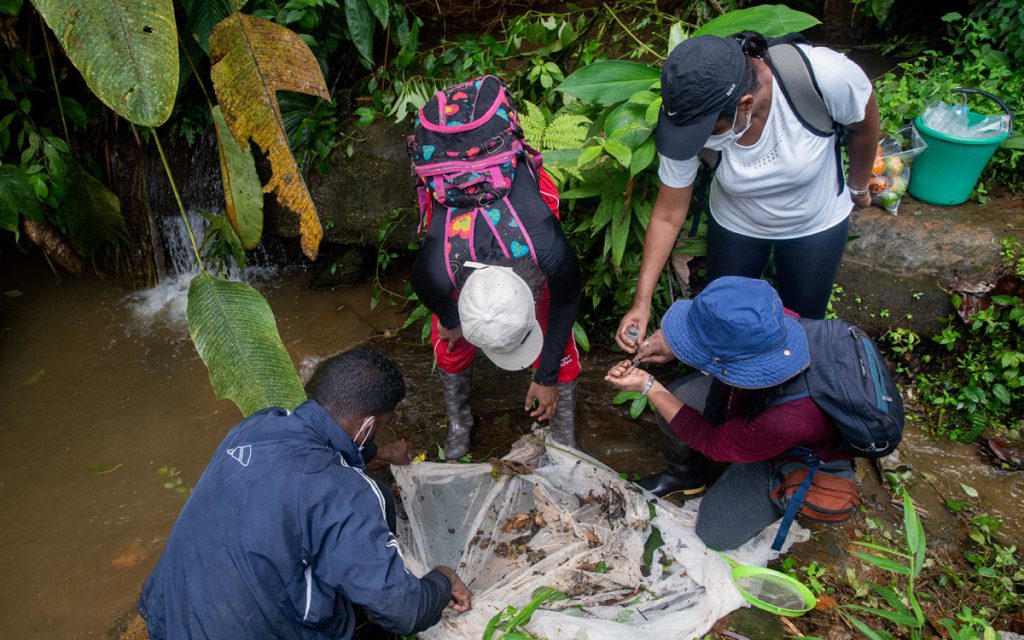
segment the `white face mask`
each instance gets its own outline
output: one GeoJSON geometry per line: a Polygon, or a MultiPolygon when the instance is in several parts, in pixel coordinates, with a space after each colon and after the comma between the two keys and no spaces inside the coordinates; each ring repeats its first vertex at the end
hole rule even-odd
{"type": "Polygon", "coordinates": [[[738,132],[735,131],[736,123],[739,111],[737,108],[732,125],[726,132],[719,134],[711,134],[704,144],[704,148],[717,151],[723,150],[744,135],[751,125],[752,113],[752,109],[747,111],[746,123],[742,130],[738,132]]]}
{"type": "Polygon", "coordinates": [[[362,453],[365,445],[373,431],[374,421],[374,416],[364,418],[364,419],[359,429],[353,438],[354,443],[356,443],[358,451],[362,453]],[[361,435],[363,435],[362,442],[358,442],[361,435]]]}

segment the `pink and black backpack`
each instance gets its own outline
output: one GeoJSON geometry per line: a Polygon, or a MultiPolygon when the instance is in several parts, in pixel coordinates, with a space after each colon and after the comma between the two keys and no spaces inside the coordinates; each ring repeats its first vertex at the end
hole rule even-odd
{"type": "MultiPolygon", "coordinates": [[[[418,114],[413,135],[409,137],[409,149],[417,179],[417,189],[421,214],[421,228],[429,225],[436,208],[445,215],[445,255],[448,275],[455,285],[453,265],[477,259],[472,242],[477,222],[487,223],[506,257],[536,259],[529,235],[508,197],[517,170],[538,171],[540,157],[524,143],[516,109],[506,87],[497,77],[487,75],[437,92],[418,114]]],[[[539,180],[555,193],[553,210],[557,212],[557,192],[547,176],[541,172],[539,180]]]]}

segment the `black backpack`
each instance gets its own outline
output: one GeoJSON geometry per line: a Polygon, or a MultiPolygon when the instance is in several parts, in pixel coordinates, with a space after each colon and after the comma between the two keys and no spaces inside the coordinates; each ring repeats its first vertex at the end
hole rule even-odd
{"type": "MultiPolygon", "coordinates": [[[[791,33],[768,40],[769,46],[763,60],[769,66],[782,93],[804,128],[818,136],[827,137],[835,134],[835,152],[838,181],[838,194],[842,193],[845,184],[842,160],[842,147],[845,143],[845,127],[834,120],[823,98],[810,62],[797,44],[810,44],[802,34],[791,33]]],[[[718,166],[721,156],[719,151],[701,150],[698,156],[714,170],[718,166]]]]}
{"type": "Polygon", "coordinates": [[[901,440],[904,423],[904,414],[901,396],[890,371],[876,345],[861,328],[840,319],[799,319],[808,337],[810,360],[809,368],[785,384],[780,398],[773,401],[774,405],[809,396],[831,418],[841,435],[845,452],[858,457],[879,458],[892,452],[901,440]]]}
{"type": "MultiPolygon", "coordinates": [[[[904,423],[904,412],[901,396],[890,371],[876,345],[860,327],[839,319],[799,319],[807,335],[810,363],[805,371],[784,384],[781,396],[773,401],[770,406],[809,397],[831,418],[842,438],[842,450],[854,456],[869,458],[880,458],[892,452],[901,440],[904,423]]],[[[805,447],[795,447],[788,454],[802,459],[809,467],[809,473],[791,497],[772,547],[776,551],[780,550],[821,462],[818,454],[805,447]]]]}

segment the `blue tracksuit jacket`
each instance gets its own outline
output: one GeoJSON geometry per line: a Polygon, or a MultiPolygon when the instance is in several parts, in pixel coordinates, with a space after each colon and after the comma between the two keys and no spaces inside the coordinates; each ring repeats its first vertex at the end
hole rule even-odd
{"type": "Polygon", "coordinates": [[[221,443],[177,520],[160,561],[146,582],[138,604],[152,640],[259,638],[304,639],[352,639],[355,623],[353,604],[365,608],[384,629],[407,636],[437,623],[451,595],[448,579],[434,570],[420,579],[408,572],[385,522],[383,498],[376,484],[364,474],[364,463],[353,441],[318,403],[308,400],[290,414],[279,407],[254,414],[235,427],[221,443]]]}

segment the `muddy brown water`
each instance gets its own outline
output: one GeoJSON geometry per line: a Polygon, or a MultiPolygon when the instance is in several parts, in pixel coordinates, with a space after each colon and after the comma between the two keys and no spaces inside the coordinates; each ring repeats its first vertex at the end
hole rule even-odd
{"type": "MultiPolygon", "coordinates": [[[[241,417],[232,403],[215,399],[205,368],[191,345],[182,319],[165,308],[166,300],[182,302],[171,287],[143,298],[126,296],[111,284],[88,278],[57,280],[40,261],[26,259],[0,272],[0,294],[18,291],[20,296],[0,295],[0,567],[0,624],[4,637],[51,639],[103,638],[119,617],[131,610],[144,580],[158,558],[185,496],[165,487],[160,467],[174,467],[185,487],[195,483],[218,442],[241,417]]],[[[384,441],[404,436],[434,459],[444,436],[444,409],[428,348],[418,343],[418,331],[396,332],[402,316],[384,302],[371,312],[369,286],[320,292],[306,288],[310,273],[292,270],[257,285],[274,309],[284,342],[300,370],[307,374],[319,359],[364,341],[396,360],[407,378],[409,393],[384,441]]],[[[945,497],[963,499],[960,481],[977,489],[983,508],[1006,518],[1005,537],[1020,540],[1024,474],[1000,472],[981,463],[976,448],[930,440],[911,427],[905,456],[930,482],[919,481],[915,497],[936,514],[937,536],[958,536],[932,485],[945,497]]],[[[609,402],[613,393],[600,378],[619,355],[596,347],[584,360],[578,411],[578,437],[581,448],[622,472],[644,474],[662,467],[653,419],[647,413],[637,422],[609,402]]],[[[471,450],[476,460],[500,455],[533,424],[520,408],[529,383],[529,374],[504,372],[477,358],[473,404],[479,424],[471,450]]]]}

